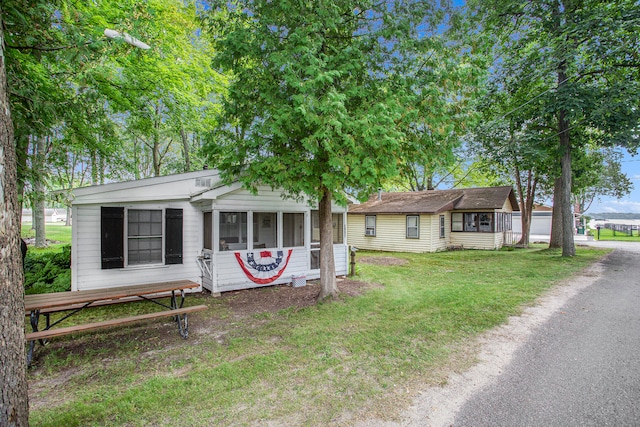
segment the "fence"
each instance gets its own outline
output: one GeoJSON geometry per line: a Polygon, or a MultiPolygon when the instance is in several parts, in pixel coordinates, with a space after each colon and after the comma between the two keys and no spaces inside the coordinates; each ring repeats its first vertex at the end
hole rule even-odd
{"type": "Polygon", "coordinates": [[[613,231],[613,236],[628,237],[633,237],[635,231],[635,236],[640,236],[639,230],[637,225],[618,224],[612,223],[605,223],[604,228],[613,231]]]}

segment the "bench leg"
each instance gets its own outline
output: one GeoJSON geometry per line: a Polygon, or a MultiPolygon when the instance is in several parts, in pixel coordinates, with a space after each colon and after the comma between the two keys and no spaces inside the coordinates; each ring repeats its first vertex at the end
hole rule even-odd
{"type": "Polygon", "coordinates": [[[175,316],[178,324],[178,328],[180,336],[184,339],[188,339],[188,316],[185,312],[185,314],[175,316]]]}
{"type": "MultiPolygon", "coordinates": [[[[37,332],[38,330],[39,319],[40,311],[38,310],[33,310],[30,314],[30,322],[33,332],[37,332]]],[[[27,355],[27,367],[29,367],[33,358],[33,354],[35,346],[35,341],[29,341],[29,347],[27,355]]],[[[40,345],[44,345],[43,340],[40,340],[40,345]]],[[[48,315],[47,317],[47,324],[48,322],[48,315]]]]}
{"type": "Polygon", "coordinates": [[[30,341],[29,344],[29,348],[27,354],[27,367],[29,367],[31,363],[33,358],[33,354],[35,345],[35,341],[30,341]]]}

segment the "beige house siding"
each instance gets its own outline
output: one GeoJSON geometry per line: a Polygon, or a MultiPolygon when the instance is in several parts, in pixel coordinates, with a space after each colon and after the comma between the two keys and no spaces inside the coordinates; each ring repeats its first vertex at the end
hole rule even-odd
{"type": "Polygon", "coordinates": [[[450,241],[452,246],[462,246],[463,248],[474,249],[493,249],[502,245],[502,233],[462,232],[452,232],[450,241]],[[496,245],[496,241],[500,242],[499,246],[496,245]],[[496,237],[500,235],[500,239],[496,237]]]}
{"type": "Polygon", "coordinates": [[[434,235],[437,240],[445,240],[438,238],[438,215],[434,220],[432,215],[420,215],[419,224],[419,238],[406,238],[406,219],[407,215],[392,215],[380,214],[376,215],[376,236],[365,236],[365,215],[348,215],[348,232],[349,244],[361,249],[384,251],[415,252],[428,252],[433,251],[434,235]]]}
{"type": "Polygon", "coordinates": [[[455,232],[451,232],[451,216],[449,211],[442,214],[426,215],[420,215],[419,239],[406,238],[406,215],[392,215],[380,214],[376,215],[376,236],[365,236],[365,215],[348,215],[348,232],[349,244],[360,249],[383,251],[412,252],[434,252],[446,250],[450,246],[460,246],[471,249],[490,249],[501,248],[503,241],[503,233],[455,232]],[[445,223],[445,237],[440,239],[440,215],[444,215],[445,223]]]}
{"type": "MultiPolygon", "coordinates": [[[[504,242],[504,232],[497,232],[493,233],[487,232],[451,232],[450,242],[451,246],[462,246],[463,248],[474,249],[482,249],[487,250],[494,249],[498,249],[502,247],[504,242]]],[[[494,215],[500,212],[509,213],[513,212],[510,204],[507,200],[501,210],[497,210],[493,211],[494,215]]],[[[459,212],[471,212],[469,211],[456,211],[459,212]]]]}

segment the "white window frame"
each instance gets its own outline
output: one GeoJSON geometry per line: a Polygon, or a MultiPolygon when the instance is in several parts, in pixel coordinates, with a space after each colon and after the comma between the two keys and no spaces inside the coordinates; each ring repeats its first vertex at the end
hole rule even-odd
{"type": "Polygon", "coordinates": [[[376,222],[377,220],[375,215],[366,215],[365,218],[365,236],[370,237],[375,237],[376,235],[376,222]],[[372,224],[371,224],[369,220],[372,220],[372,224]]]}
{"type": "Polygon", "coordinates": [[[143,207],[133,207],[125,209],[124,228],[124,236],[125,234],[124,244],[125,268],[137,268],[142,267],[164,265],[165,237],[165,209],[158,207],[143,207]],[[160,228],[160,235],[130,236],[129,221],[131,211],[159,211],[161,216],[160,228]],[[129,256],[130,240],[136,240],[149,239],[152,238],[161,238],[160,256],[159,260],[146,263],[131,263],[129,256]]]}
{"type": "Polygon", "coordinates": [[[419,239],[420,237],[420,230],[419,232],[420,224],[420,216],[418,215],[407,215],[406,218],[406,238],[409,239],[419,239]],[[413,220],[411,219],[415,219],[415,225],[410,225],[410,220],[413,220]],[[415,235],[410,235],[410,230],[415,230],[415,235]]]}

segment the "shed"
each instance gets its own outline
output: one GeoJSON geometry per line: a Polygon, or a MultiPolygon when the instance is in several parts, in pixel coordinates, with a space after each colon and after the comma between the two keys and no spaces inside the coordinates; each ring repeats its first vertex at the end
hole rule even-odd
{"type": "Polygon", "coordinates": [[[455,189],[447,190],[430,190],[415,192],[381,192],[373,196],[366,203],[349,205],[348,214],[348,232],[350,244],[362,249],[409,252],[432,252],[444,250],[450,247],[460,247],[472,249],[494,249],[502,247],[506,234],[512,230],[512,212],[519,210],[517,200],[512,188],[508,186],[495,187],[455,189]]]}
{"type": "MultiPolygon", "coordinates": [[[[89,289],[183,279],[194,280],[213,293],[291,282],[294,277],[319,278],[319,222],[317,208],[310,203],[283,198],[283,192],[264,186],[255,195],[242,188],[239,183],[223,184],[216,170],[194,172],[74,189],[72,204],[74,222],[72,232],[72,290],[89,289]]],[[[334,253],[337,276],[347,273],[346,209],[335,205],[333,209],[334,239],[334,253]]]]}

